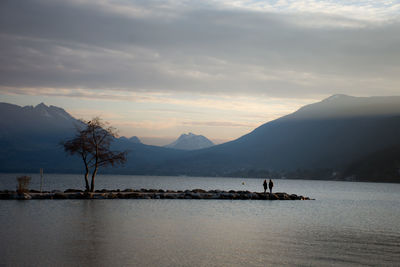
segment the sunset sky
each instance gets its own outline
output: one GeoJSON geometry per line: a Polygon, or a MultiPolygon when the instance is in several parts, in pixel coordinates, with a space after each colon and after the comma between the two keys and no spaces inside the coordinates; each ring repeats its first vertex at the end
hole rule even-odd
{"type": "Polygon", "coordinates": [[[286,1],[186,1],[72,0],[26,0],[22,1],[2,0],[0,6],[0,101],[23,105],[36,105],[42,102],[61,107],[76,117],[87,119],[99,115],[119,129],[122,136],[138,136],[147,144],[165,144],[185,132],[202,134],[218,143],[242,136],[261,124],[294,111],[300,107],[338,93],[360,96],[385,95],[400,95],[400,1],[318,1],[314,0],[286,1]]]}

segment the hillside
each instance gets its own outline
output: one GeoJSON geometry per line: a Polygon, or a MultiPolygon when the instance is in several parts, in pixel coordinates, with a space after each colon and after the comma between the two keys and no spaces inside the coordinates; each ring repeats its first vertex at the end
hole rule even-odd
{"type": "Polygon", "coordinates": [[[184,161],[176,162],[170,162],[162,167],[167,171],[178,170],[183,173],[195,175],[203,174],[212,175],[229,175],[238,171],[251,170],[290,171],[301,169],[311,170],[324,169],[341,170],[351,163],[383,148],[398,145],[400,141],[400,97],[375,97],[365,98],[336,95],[320,102],[306,106],[293,113],[262,125],[250,133],[234,141],[203,150],[191,153],[184,161]]]}

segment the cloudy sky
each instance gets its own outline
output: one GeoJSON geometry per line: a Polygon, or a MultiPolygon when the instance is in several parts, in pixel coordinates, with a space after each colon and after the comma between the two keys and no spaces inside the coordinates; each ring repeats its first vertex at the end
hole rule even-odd
{"type": "Polygon", "coordinates": [[[340,93],[358,96],[385,95],[400,95],[400,1],[302,0],[297,1],[215,0],[167,0],[163,1],[141,0],[67,0],[1,0],[0,5],[0,101],[24,105],[35,105],[41,102],[62,107],[79,119],[99,115],[119,129],[123,136],[140,136],[146,143],[161,144],[175,138],[183,132],[202,134],[217,142],[234,139],[271,120],[294,111],[303,105],[318,101],[333,94],[340,93]]]}

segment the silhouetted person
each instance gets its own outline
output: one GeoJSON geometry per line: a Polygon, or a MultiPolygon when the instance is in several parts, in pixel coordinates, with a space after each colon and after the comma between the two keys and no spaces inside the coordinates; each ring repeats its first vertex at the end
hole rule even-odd
{"type": "Polygon", "coordinates": [[[264,193],[265,195],[267,188],[268,190],[268,185],[266,180],[264,180],[263,185],[264,189],[264,193]]]}
{"type": "Polygon", "coordinates": [[[272,194],[272,189],[274,185],[272,180],[270,178],[269,182],[269,186],[270,194],[272,194]]]}

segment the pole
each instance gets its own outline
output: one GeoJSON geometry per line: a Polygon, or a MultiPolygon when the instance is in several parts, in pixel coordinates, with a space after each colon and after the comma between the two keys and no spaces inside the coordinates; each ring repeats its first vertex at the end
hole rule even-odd
{"type": "Polygon", "coordinates": [[[40,193],[42,193],[43,179],[43,168],[40,168],[40,174],[41,178],[40,187],[40,193]]]}

